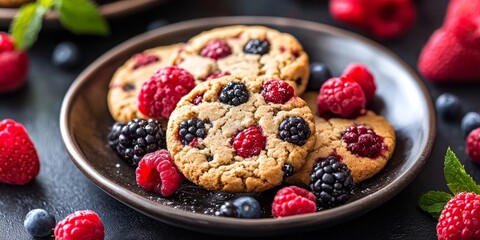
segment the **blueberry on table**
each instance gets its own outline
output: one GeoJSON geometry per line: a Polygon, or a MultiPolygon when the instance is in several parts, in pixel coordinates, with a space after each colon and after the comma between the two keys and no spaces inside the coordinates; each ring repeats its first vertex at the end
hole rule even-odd
{"type": "Polygon", "coordinates": [[[464,137],[466,137],[469,133],[475,129],[480,127],[480,114],[476,112],[468,112],[463,118],[462,120],[461,127],[463,134],[464,137]]]}
{"type": "Polygon", "coordinates": [[[310,68],[310,80],[309,80],[307,88],[308,90],[317,91],[321,88],[322,84],[329,79],[333,77],[330,70],[326,64],[318,62],[313,62],[315,63],[311,63],[310,68]]]}
{"type": "Polygon", "coordinates": [[[455,95],[448,93],[444,93],[438,97],[435,104],[438,115],[442,118],[448,120],[454,119],[458,117],[461,113],[461,105],[460,101],[455,95]]]}
{"type": "Polygon", "coordinates": [[[45,237],[50,235],[55,227],[56,223],[55,217],[53,215],[42,209],[34,209],[27,213],[24,223],[25,230],[34,237],[45,237]]]}
{"type": "Polygon", "coordinates": [[[237,213],[237,217],[240,218],[246,218],[250,219],[255,218],[259,218],[261,213],[261,208],[259,203],[255,198],[251,197],[241,197],[236,199],[232,202],[235,207],[236,207],[237,213]]]}
{"type": "Polygon", "coordinates": [[[169,21],[168,21],[164,19],[159,19],[155,20],[151,22],[147,25],[147,31],[155,30],[156,29],[164,26],[169,24],[169,21]]]}
{"type": "Polygon", "coordinates": [[[79,64],[80,60],[80,53],[78,47],[74,43],[70,42],[61,42],[61,43],[57,45],[53,51],[52,57],[52,61],[54,65],[62,68],[70,68],[74,67],[79,64]]]}

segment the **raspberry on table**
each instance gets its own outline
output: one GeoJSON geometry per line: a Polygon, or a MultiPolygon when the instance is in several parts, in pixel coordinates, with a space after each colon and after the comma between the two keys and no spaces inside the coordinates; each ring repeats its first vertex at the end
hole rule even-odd
{"type": "Polygon", "coordinates": [[[74,240],[78,239],[99,240],[104,240],[104,226],[99,216],[94,212],[90,210],[84,210],[80,211],[77,211],[69,215],[64,219],[57,224],[54,231],[55,239],[60,240],[74,240]]]}
{"type": "Polygon", "coordinates": [[[289,164],[285,164],[282,168],[282,169],[284,173],[283,179],[284,177],[284,179],[289,177],[293,175],[294,174],[294,170],[293,166],[289,164]]]}
{"type": "Polygon", "coordinates": [[[180,139],[184,145],[191,145],[191,143],[193,143],[195,139],[200,138],[205,138],[207,133],[206,129],[205,124],[206,123],[201,120],[196,118],[192,118],[187,120],[180,123],[179,135],[180,139]]]}
{"type": "Polygon", "coordinates": [[[12,38],[6,33],[4,32],[0,32],[0,53],[4,52],[13,51],[15,48],[12,38]]]}
{"type": "Polygon", "coordinates": [[[24,83],[26,79],[28,73],[29,63],[28,54],[23,51],[11,50],[13,51],[8,51],[0,52],[0,93],[11,92],[21,87],[24,83]]]}
{"type": "Polygon", "coordinates": [[[480,128],[477,128],[469,133],[466,140],[466,153],[474,162],[479,163],[480,163],[480,128]]]}
{"type": "Polygon", "coordinates": [[[243,49],[244,52],[250,54],[256,54],[263,55],[269,52],[270,48],[270,44],[269,41],[265,40],[256,39],[252,39],[247,42],[243,49]]]}
{"type": "Polygon", "coordinates": [[[295,116],[293,116],[286,119],[280,124],[279,129],[279,135],[280,139],[293,144],[300,146],[304,145],[307,140],[310,136],[311,132],[307,122],[303,118],[295,116]]]}
{"type": "Polygon", "coordinates": [[[226,86],[222,88],[219,97],[219,101],[223,103],[235,106],[237,106],[247,102],[249,98],[249,94],[246,87],[244,83],[240,82],[228,82],[226,86]]]}
{"type": "Polygon", "coordinates": [[[138,108],[141,113],[147,116],[154,118],[162,117],[163,118],[168,118],[180,99],[194,88],[195,84],[193,76],[188,72],[181,68],[173,66],[160,69],[148,80],[143,83],[138,98],[138,108]]]}
{"type": "Polygon", "coordinates": [[[353,63],[349,65],[344,69],[343,74],[352,78],[359,84],[363,91],[366,98],[367,103],[370,102],[374,99],[376,90],[376,86],[373,74],[372,74],[366,66],[362,64],[357,63],[353,63]]]}
{"type": "Polygon", "coordinates": [[[136,171],[136,181],[138,185],[148,191],[152,191],[166,197],[172,195],[180,186],[183,180],[183,175],[179,172],[174,163],[173,160],[167,150],[161,150],[146,154],[139,163],[139,165],[136,171]]]}
{"type": "Polygon", "coordinates": [[[316,199],[314,194],[310,192],[305,189],[294,186],[289,186],[281,189],[277,192],[274,198],[272,205],[272,215],[277,218],[296,215],[316,212],[316,199]]]}
{"type": "Polygon", "coordinates": [[[279,104],[283,104],[289,101],[294,95],[294,91],[293,87],[288,84],[287,82],[278,80],[269,80],[264,82],[264,84],[261,92],[266,101],[279,104]]]}
{"type": "Polygon", "coordinates": [[[367,128],[365,125],[355,125],[346,129],[342,134],[342,139],[347,145],[347,149],[351,152],[361,157],[375,158],[381,155],[382,151],[387,150],[387,146],[384,141],[384,138],[376,134],[376,132],[372,129],[367,128]]]}
{"type": "Polygon", "coordinates": [[[230,72],[226,71],[228,72],[215,72],[206,77],[205,81],[206,81],[218,78],[225,76],[231,75],[230,72]]]}
{"type": "Polygon", "coordinates": [[[230,47],[226,41],[222,40],[213,40],[208,42],[202,50],[201,49],[200,55],[204,57],[209,58],[216,60],[226,57],[232,53],[232,51],[230,47]]]}
{"type": "Polygon", "coordinates": [[[137,69],[144,66],[157,62],[161,60],[158,56],[146,54],[147,53],[142,53],[135,55],[133,69],[137,69]]]}
{"type": "Polygon", "coordinates": [[[439,218],[437,226],[437,236],[439,240],[480,239],[480,221],[478,221],[478,214],[480,211],[480,196],[473,193],[467,193],[463,192],[454,196],[445,206],[439,218]]]}
{"type": "Polygon", "coordinates": [[[251,126],[250,127],[240,132],[234,137],[232,141],[233,141],[232,145],[238,155],[242,157],[246,158],[259,155],[261,151],[265,148],[266,144],[266,137],[263,135],[261,127],[251,126]]]}
{"type": "Polygon", "coordinates": [[[337,157],[333,156],[328,156],[328,157],[315,163],[310,178],[310,187],[313,193],[317,198],[317,206],[325,209],[334,207],[343,204],[350,198],[354,185],[350,170],[347,165],[338,161],[337,157]]]}
{"type": "Polygon", "coordinates": [[[321,88],[317,100],[317,106],[320,116],[329,115],[330,113],[338,115],[345,118],[353,118],[365,111],[366,101],[365,95],[360,85],[351,78],[346,76],[338,78],[332,78],[326,81],[321,88]]]}

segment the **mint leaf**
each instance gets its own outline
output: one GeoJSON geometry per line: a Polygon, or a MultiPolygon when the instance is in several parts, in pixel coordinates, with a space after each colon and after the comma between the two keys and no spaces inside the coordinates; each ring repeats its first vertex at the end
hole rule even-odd
{"type": "Polygon", "coordinates": [[[45,7],[36,3],[28,3],[30,4],[23,5],[15,17],[10,28],[10,33],[13,39],[15,45],[17,49],[26,49],[33,45],[37,38],[39,31],[41,30],[43,17],[47,10],[45,7]]]}
{"type": "Polygon", "coordinates": [[[450,148],[448,148],[445,158],[444,167],[444,173],[447,184],[448,187],[453,194],[457,194],[461,192],[473,192],[476,194],[480,194],[480,186],[476,184],[474,180],[468,175],[458,159],[450,148]]]}
{"type": "Polygon", "coordinates": [[[95,4],[89,0],[54,0],[54,7],[58,12],[60,19],[61,24],[72,32],[78,34],[88,34],[109,35],[109,28],[106,22],[99,13],[97,9],[95,4]]]}
{"type": "Polygon", "coordinates": [[[444,207],[447,203],[452,197],[452,195],[445,192],[437,191],[431,191],[421,195],[419,201],[419,205],[421,209],[431,214],[434,218],[438,219],[444,207]]]}

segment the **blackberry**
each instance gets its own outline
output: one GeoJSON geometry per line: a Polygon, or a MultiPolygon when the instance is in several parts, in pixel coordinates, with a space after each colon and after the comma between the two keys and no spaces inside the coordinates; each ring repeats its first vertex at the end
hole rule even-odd
{"type": "Polygon", "coordinates": [[[115,122],[111,129],[111,130],[108,136],[108,143],[112,149],[117,150],[118,144],[118,139],[121,133],[122,127],[126,125],[118,122],[115,122]]]}
{"type": "Polygon", "coordinates": [[[194,139],[199,138],[205,138],[206,134],[205,122],[195,118],[191,118],[191,119],[184,121],[180,123],[179,135],[181,140],[184,145],[187,145],[191,143],[194,139]]]}
{"type": "MultiPolygon", "coordinates": [[[[118,139],[118,144],[115,149],[119,155],[133,165],[137,165],[145,154],[156,151],[160,149],[166,149],[166,133],[161,124],[157,120],[153,119],[146,120],[144,119],[134,119],[122,127],[118,139]]],[[[118,126],[114,125],[110,137],[113,138],[118,126]]]]}
{"type": "Polygon", "coordinates": [[[226,201],[220,208],[219,210],[215,212],[215,216],[232,217],[237,217],[238,213],[237,212],[237,207],[233,205],[233,203],[229,201],[226,201]]]}
{"type": "Polygon", "coordinates": [[[243,50],[246,53],[253,54],[257,54],[262,55],[268,53],[270,49],[270,44],[268,41],[264,40],[257,39],[253,39],[248,41],[243,50]]]}
{"type": "Polygon", "coordinates": [[[249,98],[249,94],[246,88],[245,84],[244,84],[240,82],[229,82],[221,91],[219,97],[219,101],[223,103],[235,106],[242,104],[247,102],[249,98]]]}
{"type": "Polygon", "coordinates": [[[311,133],[307,122],[303,118],[295,116],[292,116],[282,122],[279,127],[279,137],[283,140],[287,142],[295,144],[301,146],[305,144],[306,140],[310,137],[311,133]]]}
{"type": "Polygon", "coordinates": [[[315,164],[310,177],[310,187],[312,191],[317,198],[317,206],[325,209],[334,207],[344,203],[349,199],[354,186],[352,177],[349,168],[344,163],[340,163],[335,156],[328,156],[327,158],[315,164]]]}
{"type": "Polygon", "coordinates": [[[294,171],[294,170],[293,166],[289,164],[285,164],[282,169],[284,173],[284,179],[289,177],[293,175],[294,171]]]}

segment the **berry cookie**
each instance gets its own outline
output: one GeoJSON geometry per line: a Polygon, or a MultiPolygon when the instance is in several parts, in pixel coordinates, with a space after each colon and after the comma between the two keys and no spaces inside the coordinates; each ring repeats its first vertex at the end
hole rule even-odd
{"type": "Polygon", "coordinates": [[[315,143],[315,126],[312,112],[303,100],[295,96],[293,88],[284,81],[267,78],[247,76],[226,76],[208,81],[198,85],[178,103],[177,107],[172,113],[169,120],[167,132],[167,146],[178,168],[187,179],[198,185],[210,190],[217,190],[229,192],[261,192],[281,184],[284,178],[289,176],[302,167],[308,154],[315,143]]]}
{"type": "Polygon", "coordinates": [[[197,83],[207,80],[219,74],[224,75],[235,75],[264,76],[277,79],[281,79],[289,83],[295,90],[295,94],[299,95],[303,93],[307,85],[309,77],[309,64],[308,55],[303,51],[303,47],[292,35],[268,28],[259,26],[231,26],[227,27],[219,28],[204,32],[192,38],[174,59],[174,64],[185,69],[194,75],[197,83]]]}
{"type": "MultiPolygon", "coordinates": [[[[395,147],[395,130],[385,118],[376,114],[369,110],[366,114],[354,119],[348,119],[332,118],[327,121],[322,118],[315,116],[316,130],[315,136],[317,137],[316,144],[313,151],[310,153],[304,166],[298,173],[287,179],[288,183],[307,185],[310,183],[310,176],[314,164],[320,160],[324,159],[331,155],[336,156],[339,160],[347,165],[350,170],[354,182],[358,183],[371,177],[382,170],[392,155],[395,147]]],[[[307,102],[315,102],[315,93],[308,93],[304,95],[307,102]]]]}
{"type": "Polygon", "coordinates": [[[110,112],[115,121],[125,123],[136,118],[147,118],[138,110],[138,97],[142,84],[147,80],[159,69],[170,65],[173,54],[179,50],[181,45],[179,44],[172,45],[154,48],[135,55],[116,71],[110,83],[110,88],[107,99],[110,112]]]}

